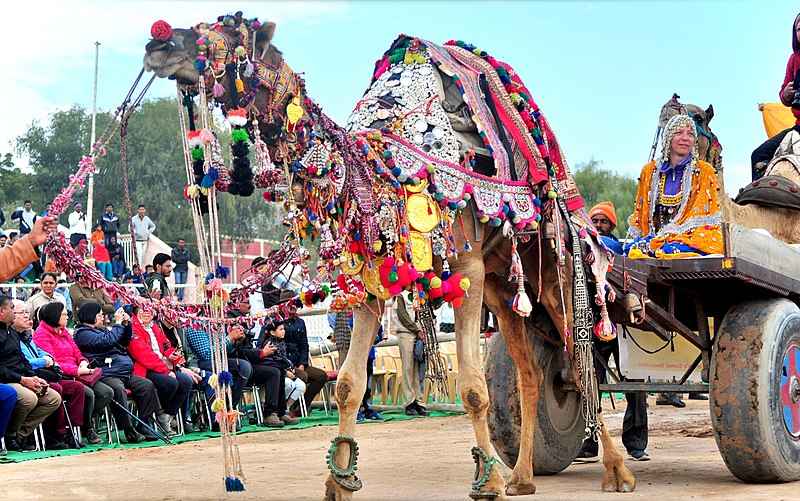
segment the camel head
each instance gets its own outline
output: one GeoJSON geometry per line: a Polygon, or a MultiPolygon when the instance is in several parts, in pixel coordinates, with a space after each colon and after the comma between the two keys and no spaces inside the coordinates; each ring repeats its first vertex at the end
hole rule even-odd
{"type": "Polygon", "coordinates": [[[686,107],[687,114],[694,120],[697,132],[697,146],[699,158],[708,162],[718,170],[721,166],[721,146],[716,136],[710,128],[709,123],[714,118],[714,112],[713,105],[709,105],[705,110],[698,106],[691,104],[687,104],[686,107]]]}
{"type": "MultiPolygon", "coordinates": [[[[275,23],[262,23],[256,19],[248,20],[243,18],[241,11],[233,15],[219,16],[214,23],[201,22],[190,28],[184,29],[173,29],[166,21],[158,20],[151,27],[151,41],[146,44],[143,62],[146,70],[155,72],[158,77],[173,79],[182,84],[196,84],[201,74],[217,79],[225,87],[233,83],[233,79],[223,78],[226,67],[231,64],[243,64],[248,58],[268,64],[280,63],[280,52],[272,47],[271,41],[275,28],[275,23]],[[236,53],[239,46],[244,47],[246,54],[236,53]]],[[[235,102],[232,107],[239,106],[235,102]]]]}

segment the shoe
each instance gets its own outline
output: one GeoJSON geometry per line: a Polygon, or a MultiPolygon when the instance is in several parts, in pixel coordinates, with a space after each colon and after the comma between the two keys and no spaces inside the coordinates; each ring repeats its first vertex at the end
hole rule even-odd
{"type": "Polygon", "coordinates": [[[164,413],[162,413],[157,416],[158,423],[161,429],[161,432],[169,435],[173,435],[172,427],[172,423],[173,419],[171,415],[164,413]]]}
{"type": "Polygon", "coordinates": [[[364,411],[359,410],[357,414],[357,423],[361,423],[365,421],[365,415],[364,411]]]}
{"type": "Polygon", "coordinates": [[[289,414],[284,414],[284,415],[280,417],[281,421],[288,425],[292,425],[297,424],[301,421],[298,418],[290,416],[289,414]]]}
{"type": "Polygon", "coordinates": [[[193,433],[195,430],[193,423],[189,421],[184,421],[183,426],[185,435],[186,434],[193,433]]]}
{"type": "Polygon", "coordinates": [[[100,444],[103,440],[99,437],[94,428],[89,428],[86,432],[86,440],[88,444],[95,445],[100,444]]]}
{"type": "Polygon", "coordinates": [[[70,448],[64,440],[59,438],[55,438],[46,439],[46,450],[64,450],[70,448]]]}
{"type": "Polygon", "coordinates": [[[683,401],[678,394],[664,394],[662,393],[656,401],[656,405],[671,405],[677,408],[684,408],[686,404],[683,401]]]}
{"type": "MultiPolygon", "coordinates": [[[[143,441],[151,442],[161,440],[157,436],[153,434],[146,429],[142,427],[136,430],[141,436],[143,441]]],[[[149,423],[154,429],[155,427],[153,423],[149,423]]]]}
{"type": "Polygon", "coordinates": [[[370,409],[366,409],[364,413],[364,417],[369,420],[380,421],[384,419],[382,415],[378,412],[373,409],[369,408],[370,409]]]}
{"type": "Polygon", "coordinates": [[[638,461],[650,461],[650,457],[646,451],[642,450],[643,451],[635,450],[629,452],[629,455],[633,460],[638,461]]]}
{"type": "Polygon", "coordinates": [[[276,413],[272,412],[264,421],[264,426],[269,427],[276,428],[284,426],[284,422],[278,417],[276,413]]]}
{"type": "Polygon", "coordinates": [[[429,413],[425,406],[424,406],[417,402],[414,402],[413,404],[419,416],[428,416],[429,413]]]}
{"type": "Polygon", "coordinates": [[[131,428],[124,431],[125,438],[127,443],[131,444],[135,444],[145,440],[145,437],[133,428],[131,428]]]}
{"type": "Polygon", "coordinates": [[[5,439],[5,444],[7,451],[11,451],[13,452],[18,451],[20,450],[20,446],[18,441],[16,437],[10,436],[6,436],[5,439]]]}
{"type": "Polygon", "coordinates": [[[8,452],[6,448],[1,446],[0,447],[0,457],[4,457],[7,456],[7,452],[8,452]]]}
{"type": "Polygon", "coordinates": [[[37,450],[36,442],[34,438],[33,434],[26,437],[18,436],[19,449],[17,449],[21,452],[32,452],[37,450]]]}
{"type": "Polygon", "coordinates": [[[74,449],[81,449],[85,447],[87,445],[82,441],[76,442],[75,437],[71,434],[67,434],[66,437],[65,441],[69,448],[74,449]]]}
{"type": "Polygon", "coordinates": [[[706,401],[708,400],[708,396],[706,394],[698,393],[689,393],[688,398],[690,400],[695,400],[706,401]]]}
{"type": "Polygon", "coordinates": [[[585,439],[583,445],[581,449],[574,461],[576,463],[581,463],[585,464],[590,463],[594,463],[598,462],[600,458],[598,454],[599,450],[597,442],[590,439],[585,439]]]}
{"type": "Polygon", "coordinates": [[[406,406],[404,411],[407,416],[419,416],[419,414],[414,404],[413,403],[406,406]]]}

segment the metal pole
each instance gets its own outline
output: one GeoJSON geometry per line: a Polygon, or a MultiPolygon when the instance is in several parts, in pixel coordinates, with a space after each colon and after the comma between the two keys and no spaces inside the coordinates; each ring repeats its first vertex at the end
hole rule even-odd
{"type": "MultiPolygon", "coordinates": [[[[91,136],[89,150],[91,155],[96,139],[96,125],[97,103],[98,76],[99,60],[99,52],[100,42],[95,41],[95,58],[94,75],[92,105],[91,136]]],[[[93,194],[94,188],[93,172],[89,174],[87,195],[88,197],[86,213],[86,224],[88,224],[87,233],[87,240],[90,240],[90,235],[92,231],[93,194]]]]}

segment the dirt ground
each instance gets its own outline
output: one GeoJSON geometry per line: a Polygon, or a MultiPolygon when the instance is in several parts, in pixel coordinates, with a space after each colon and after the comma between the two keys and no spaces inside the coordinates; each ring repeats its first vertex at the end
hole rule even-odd
{"type": "MultiPolygon", "coordinates": [[[[331,426],[303,430],[248,434],[240,437],[241,453],[247,478],[247,492],[226,496],[222,486],[219,441],[215,439],[170,447],[103,452],[0,466],[3,483],[0,500],[201,500],[212,499],[281,500],[320,499],[327,471],[324,462],[325,450],[335,431],[331,426]]],[[[573,465],[559,475],[537,478],[537,495],[516,498],[520,500],[607,499],[619,496],[629,499],[651,499],[657,495],[667,500],[699,498],[713,500],[747,499],[794,500],[800,498],[800,483],[776,485],[745,485],[730,475],[717,451],[710,427],[706,402],[689,401],[686,410],[655,406],[651,397],[649,410],[651,434],[649,450],[652,462],[627,462],[638,478],[638,486],[634,494],[611,494],[599,492],[602,464],[573,465]]],[[[362,500],[439,500],[466,499],[473,469],[469,448],[473,445],[472,431],[467,416],[359,425],[357,430],[361,453],[359,471],[366,487],[355,496],[362,500]]],[[[620,431],[622,414],[619,410],[607,412],[606,421],[616,435],[620,431]]]]}

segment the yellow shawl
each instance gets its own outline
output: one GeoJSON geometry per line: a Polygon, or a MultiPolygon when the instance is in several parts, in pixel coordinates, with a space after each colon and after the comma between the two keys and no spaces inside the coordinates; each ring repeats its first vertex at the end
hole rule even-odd
{"type": "MultiPolygon", "coordinates": [[[[643,167],[639,180],[634,211],[629,220],[628,238],[634,239],[650,235],[654,237],[649,244],[649,249],[657,258],[673,258],[697,256],[701,254],[690,252],[678,252],[669,254],[660,249],[667,243],[681,243],[707,254],[721,254],[723,250],[723,240],[720,226],[721,220],[721,213],[718,196],[718,186],[715,171],[709,163],[699,160],[687,166],[684,172],[681,187],[683,197],[675,218],[655,233],[652,224],[652,220],[658,195],[658,183],[659,179],[656,161],[651,161],[643,167]]],[[[628,255],[633,258],[648,257],[640,249],[633,247],[628,255]]]]}

